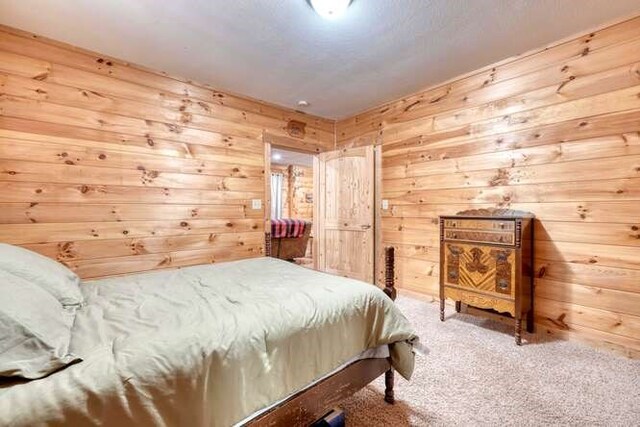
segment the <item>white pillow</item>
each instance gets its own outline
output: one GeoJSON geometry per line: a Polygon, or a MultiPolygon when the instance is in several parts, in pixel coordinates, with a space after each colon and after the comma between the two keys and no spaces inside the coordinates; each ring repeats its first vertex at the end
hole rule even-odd
{"type": "Polygon", "coordinates": [[[79,286],[80,280],[76,274],[58,262],[29,250],[16,246],[0,243],[0,270],[21,278],[40,287],[55,297],[64,306],[80,305],[84,300],[79,286]]]}
{"type": "Polygon", "coordinates": [[[57,299],[37,285],[4,271],[0,271],[0,377],[20,377],[28,379],[40,378],[82,359],[68,352],[72,326],[75,315],[75,309],[65,309],[57,299]]]}

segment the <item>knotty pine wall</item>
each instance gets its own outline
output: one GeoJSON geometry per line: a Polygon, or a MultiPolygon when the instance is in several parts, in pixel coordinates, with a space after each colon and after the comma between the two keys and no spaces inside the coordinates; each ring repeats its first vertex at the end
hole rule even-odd
{"type": "Polygon", "coordinates": [[[313,194],[313,168],[304,166],[292,165],[289,169],[291,203],[290,211],[291,218],[302,219],[313,222],[313,203],[308,202],[305,195],[309,193],[313,194]]]}
{"type": "Polygon", "coordinates": [[[334,147],[334,122],[310,116],[211,89],[211,88],[5,27],[0,27],[0,241],[27,247],[67,264],[84,278],[88,278],[258,256],[263,252],[263,210],[251,210],[251,199],[265,199],[263,132],[282,145],[293,144],[297,148],[317,152],[334,147]],[[290,119],[306,123],[305,136],[293,141],[284,131],[290,119]]]}
{"type": "Polygon", "coordinates": [[[470,208],[507,207],[536,213],[536,319],[541,329],[557,336],[582,339],[636,356],[640,354],[640,17],[523,56],[510,59],[433,88],[381,106],[337,123],[337,140],[340,147],[382,143],[383,161],[383,198],[390,200],[390,208],[382,213],[383,244],[396,246],[398,286],[432,296],[438,294],[438,216],[470,208]]]}

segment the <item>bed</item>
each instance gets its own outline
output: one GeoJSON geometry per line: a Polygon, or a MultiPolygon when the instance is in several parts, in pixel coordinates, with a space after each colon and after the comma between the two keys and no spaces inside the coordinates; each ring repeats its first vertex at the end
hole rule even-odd
{"type": "MultiPolygon", "coordinates": [[[[203,425],[224,426],[238,424],[265,425],[304,425],[320,417],[338,401],[386,372],[386,399],[393,402],[393,367],[408,379],[413,369],[413,344],[418,340],[408,323],[387,295],[374,286],[309,270],[277,259],[264,257],[254,259],[98,280],[80,285],[85,304],[76,313],[68,350],[83,360],[37,380],[4,379],[0,385],[0,425],[203,425]]],[[[392,274],[388,279],[387,294],[394,294],[392,274]]]]}

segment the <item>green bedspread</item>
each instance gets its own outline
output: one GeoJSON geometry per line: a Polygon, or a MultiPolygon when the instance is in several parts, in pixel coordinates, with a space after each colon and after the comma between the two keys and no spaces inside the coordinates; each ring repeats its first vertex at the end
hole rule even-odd
{"type": "Polygon", "coordinates": [[[83,361],[45,378],[19,384],[4,384],[0,389],[0,425],[33,425],[44,424],[77,425],[97,424],[108,425],[228,426],[302,388],[367,349],[389,343],[393,364],[402,376],[409,378],[413,369],[412,343],[417,340],[409,324],[392,302],[378,288],[361,282],[316,272],[270,258],[259,258],[215,265],[201,266],[87,282],[82,287],[87,303],[76,316],[70,351],[81,356],[83,361]]]}

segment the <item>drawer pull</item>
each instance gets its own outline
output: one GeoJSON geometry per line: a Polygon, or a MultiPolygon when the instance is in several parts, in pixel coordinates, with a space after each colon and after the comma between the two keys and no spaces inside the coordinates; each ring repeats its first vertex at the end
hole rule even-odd
{"type": "Polygon", "coordinates": [[[498,283],[499,288],[502,290],[507,290],[509,285],[509,282],[505,279],[500,279],[498,283]]]}

